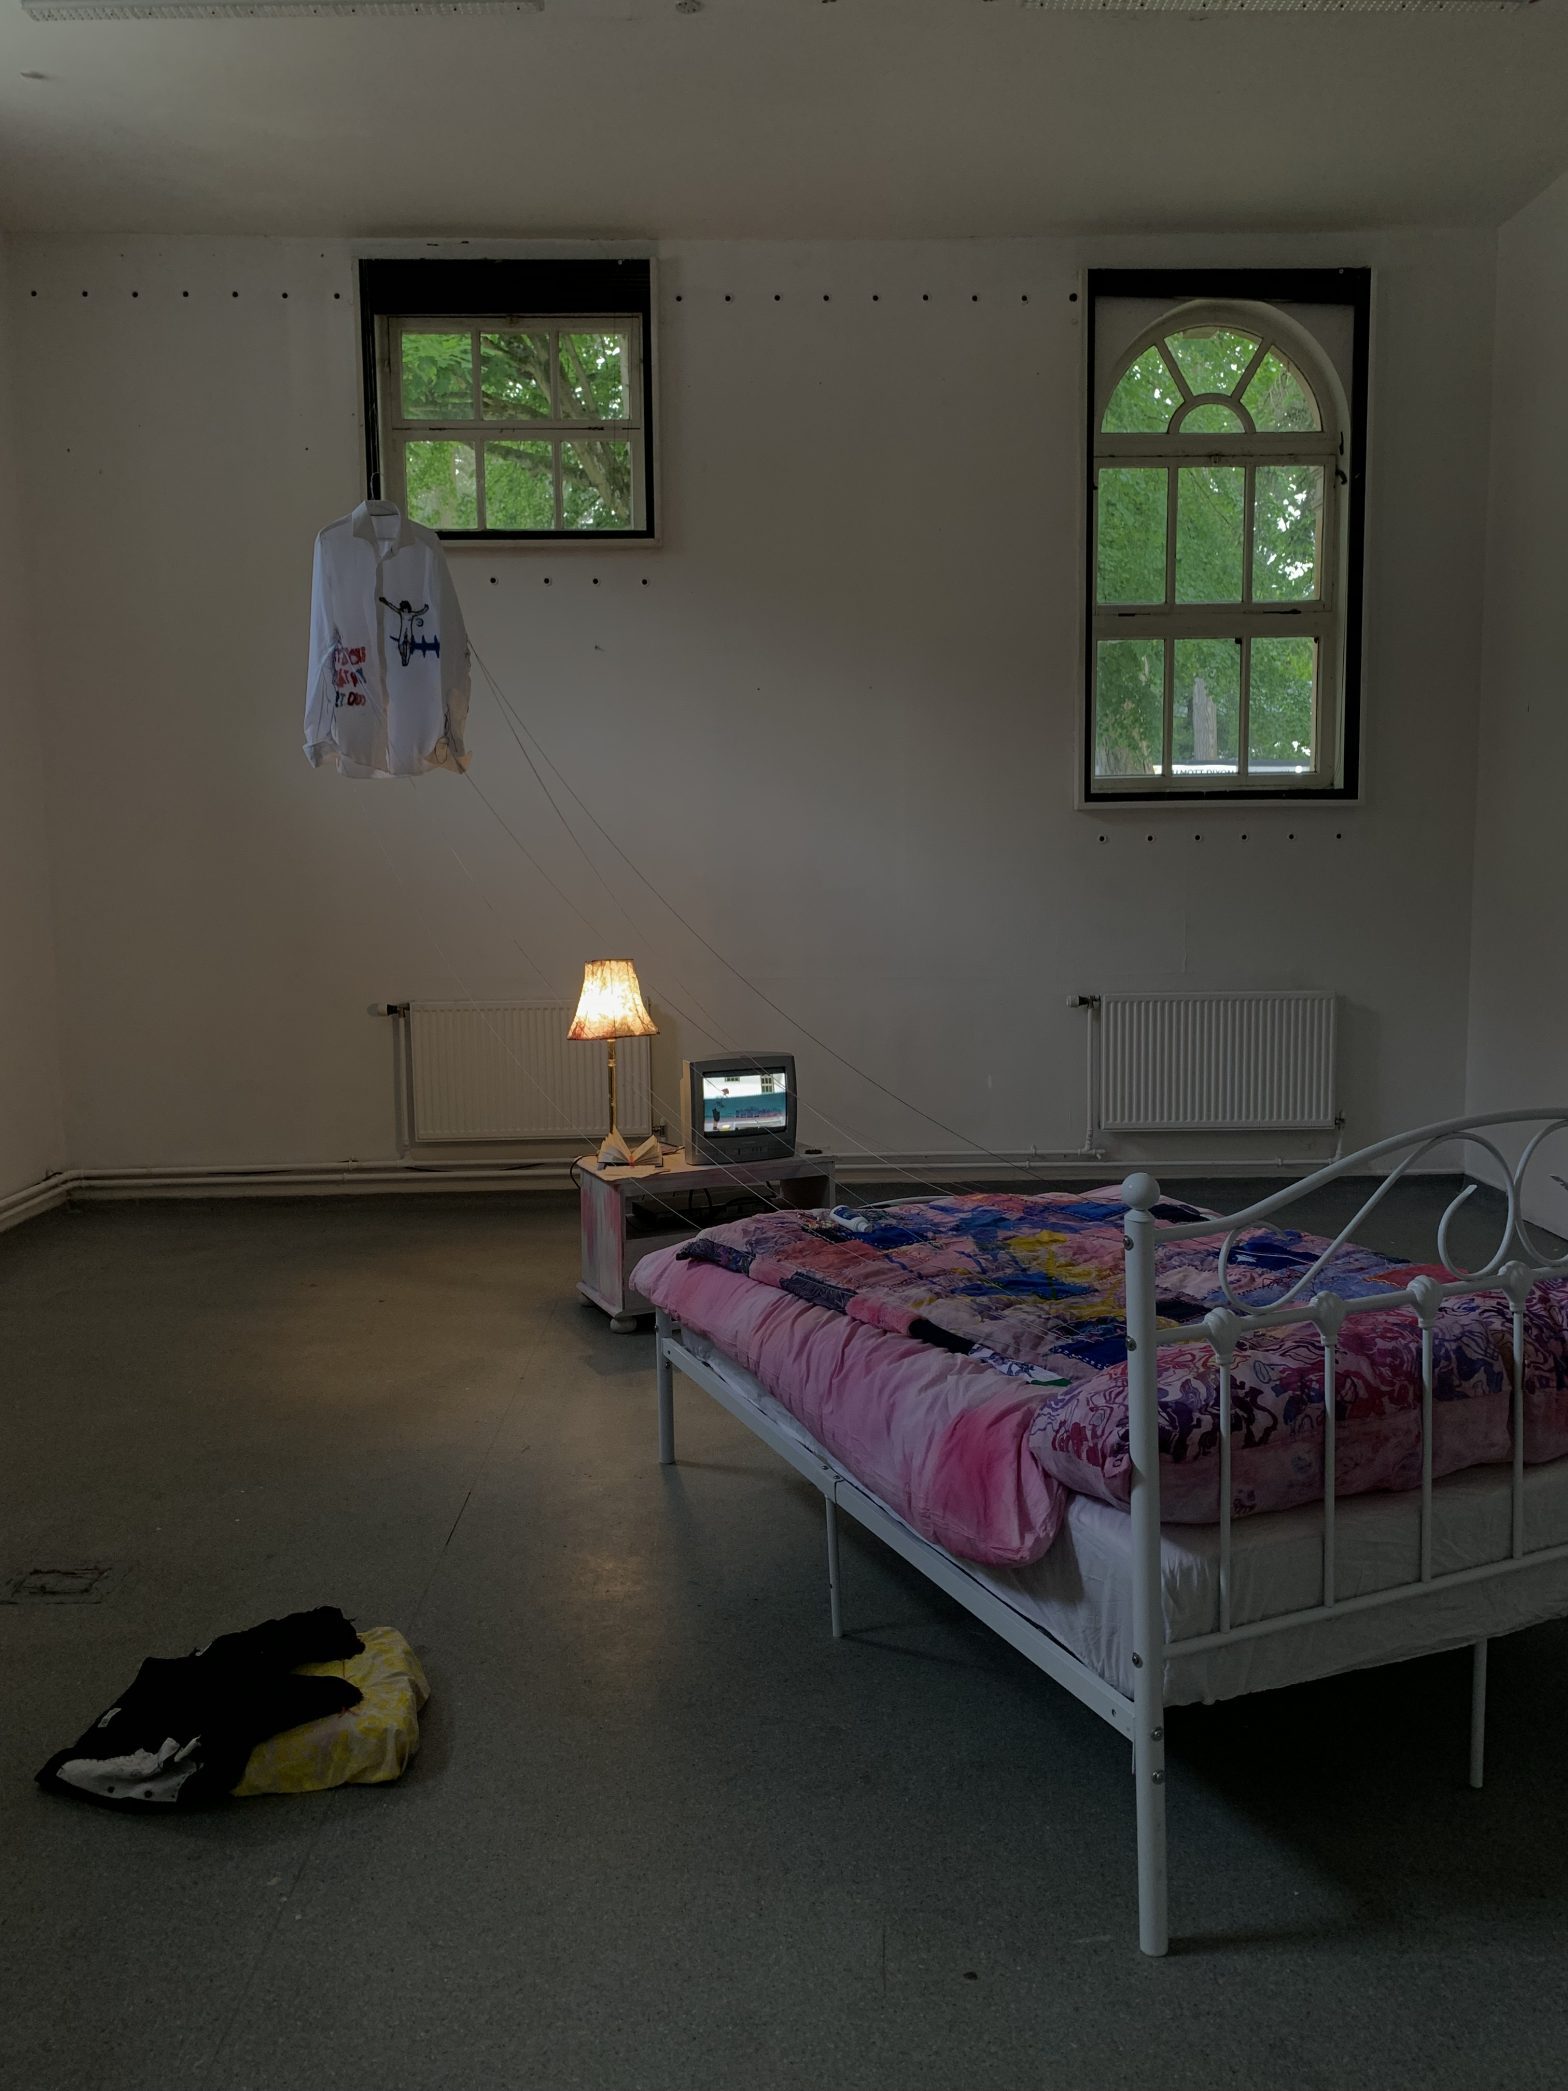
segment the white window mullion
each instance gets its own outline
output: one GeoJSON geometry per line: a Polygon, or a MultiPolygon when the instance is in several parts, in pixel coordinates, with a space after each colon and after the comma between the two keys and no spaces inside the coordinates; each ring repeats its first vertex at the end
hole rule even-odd
{"type": "Polygon", "coordinates": [[[1232,389],[1232,396],[1238,404],[1248,388],[1273,344],[1268,335],[1264,334],[1260,340],[1253,357],[1232,389]]]}
{"type": "Polygon", "coordinates": [[[1238,638],[1237,643],[1240,650],[1240,665],[1238,719],[1238,777],[1248,777],[1250,757],[1250,694],[1251,636],[1244,632],[1238,638]]]}
{"type": "Polygon", "coordinates": [[[1244,494],[1242,528],[1242,606],[1249,609],[1253,602],[1253,556],[1255,533],[1256,464],[1248,462],[1244,467],[1244,494]]]}

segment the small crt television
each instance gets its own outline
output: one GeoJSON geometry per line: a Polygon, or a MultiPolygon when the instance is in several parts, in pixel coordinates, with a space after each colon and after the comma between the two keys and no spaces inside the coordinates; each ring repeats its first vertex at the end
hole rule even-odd
{"type": "Polygon", "coordinates": [[[694,1164],[762,1161],[794,1156],[796,1149],[796,1085],[794,1056],[787,1053],[750,1053],[684,1063],[682,1084],[683,1140],[688,1159],[694,1164]]]}

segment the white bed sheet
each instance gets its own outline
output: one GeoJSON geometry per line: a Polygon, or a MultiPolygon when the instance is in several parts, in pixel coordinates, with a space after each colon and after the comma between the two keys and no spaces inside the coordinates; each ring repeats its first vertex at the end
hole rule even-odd
{"type": "MultiPolygon", "coordinates": [[[[1223,1699],[1436,1652],[1568,1615],[1568,1558],[1523,1568],[1514,1573],[1325,1619],[1186,1657],[1168,1652],[1164,1693],[1168,1705],[1223,1699]]],[[[1132,1696],[1130,1593],[1131,1524],[1126,1511],[1074,1493],[1057,1542],[1040,1561],[1018,1570],[955,1562],[972,1579],[1038,1625],[1124,1695],[1132,1696]]],[[[1322,1595],[1321,1506],[1239,1519],[1232,1529],[1232,1624],[1238,1625],[1315,1605],[1322,1595]]],[[[1356,1496],[1337,1506],[1336,1597],[1344,1599],[1414,1581],[1419,1575],[1420,1494],[1356,1496]]],[[[1507,1558],[1511,1552],[1510,1472],[1481,1467],[1451,1476],[1434,1486],[1432,1567],[1438,1575],[1507,1558]]],[[[1167,1643],[1218,1630],[1219,1528],[1167,1525],[1161,1538],[1167,1643]]],[[[861,1491],[870,1495],[753,1376],[693,1330],[684,1330],[681,1342],[720,1375],[733,1392],[861,1491]]],[[[1566,1459],[1526,1470],[1525,1544],[1530,1549],[1568,1544],[1568,1464],[1566,1459]]]]}

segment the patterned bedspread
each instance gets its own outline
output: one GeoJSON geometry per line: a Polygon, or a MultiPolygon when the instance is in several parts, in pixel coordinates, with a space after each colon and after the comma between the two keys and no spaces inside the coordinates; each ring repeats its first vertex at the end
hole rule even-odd
{"type": "MultiPolygon", "coordinates": [[[[846,1317],[969,1356],[1041,1391],[1029,1441],[1044,1470],[1073,1489],[1123,1503],[1129,1492],[1121,1199],[1098,1191],[1087,1196],[957,1195],[867,1211],[768,1214],[708,1231],[680,1251],[846,1317]]],[[[1235,1513],[1303,1504],[1322,1496],[1322,1347],[1314,1327],[1304,1324],[1259,1333],[1239,1345],[1233,1369],[1235,1513]]],[[[1420,1325],[1408,1307],[1362,1313],[1346,1321],[1338,1344],[1336,1489],[1342,1495],[1420,1485],[1420,1325]]],[[[1501,1291],[1447,1302],[1434,1327],[1434,1472],[1439,1475],[1511,1456],[1512,1313],[1501,1291]]],[[[1168,1521],[1205,1522],[1218,1517],[1218,1372],[1212,1349],[1202,1339],[1160,1351],[1162,1513],[1168,1521]]],[[[1531,1293],[1526,1322],[1526,1458],[1539,1462],[1568,1453],[1568,1281],[1551,1281],[1531,1293]]],[[[1328,1246],[1319,1236],[1261,1227],[1242,1234],[1229,1260],[1230,1287],[1249,1307],[1268,1305],[1328,1246]]],[[[1157,1309],[1164,1326],[1198,1320],[1222,1302],[1218,1236],[1159,1247],[1157,1309]]],[[[1337,1254],[1311,1287],[1351,1297],[1401,1289],[1419,1272],[1444,1273],[1351,1246],[1337,1254]]],[[[1169,1200],[1155,1214],[1171,1222],[1212,1216],[1169,1200]]]]}

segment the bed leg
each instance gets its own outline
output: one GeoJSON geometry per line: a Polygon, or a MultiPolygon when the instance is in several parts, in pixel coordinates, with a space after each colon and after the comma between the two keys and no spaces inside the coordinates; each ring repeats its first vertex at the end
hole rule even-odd
{"type": "Polygon", "coordinates": [[[675,1463],[674,1439],[673,1370],[664,1345],[672,1333],[671,1317],[661,1310],[656,1313],[656,1381],[658,1414],[659,1460],[663,1466],[675,1463]]]}
{"type": "Polygon", "coordinates": [[[1140,1719],[1135,1747],[1135,1772],[1139,1910],[1139,1941],[1142,1952],[1156,1958],[1168,1951],[1168,1917],[1164,1748],[1162,1722],[1146,1726],[1140,1719]]]}
{"type": "Polygon", "coordinates": [[[824,1496],[831,1635],[835,1638],[842,1637],[840,1562],[837,1505],[830,1496],[824,1496]]]}
{"type": "Polygon", "coordinates": [[[1484,1637],[1472,1645],[1472,1661],[1469,1784],[1478,1791],[1483,1787],[1485,1738],[1487,1666],[1488,1642],[1484,1637]]]}
{"type": "Polygon", "coordinates": [[[1165,1651],[1161,1549],[1156,1281],[1155,1264],[1157,1224],[1150,1209],[1159,1201],[1159,1186],[1152,1177],[1139,1171],[1125,1181],[1126,1313],[1132,1544],[1131,1610],[1134,1720],[1133,1725],[1139,1903],[1139,1943],[1144,1954],[1159,1957],[1168,1951],[1164,1677],[1165,1651]]]}

